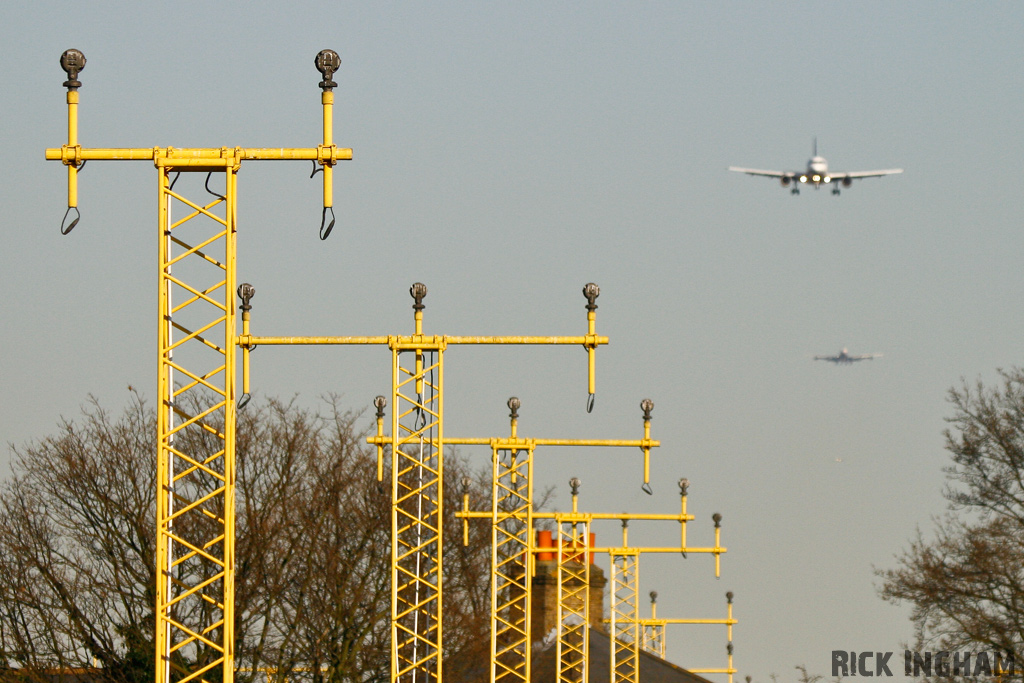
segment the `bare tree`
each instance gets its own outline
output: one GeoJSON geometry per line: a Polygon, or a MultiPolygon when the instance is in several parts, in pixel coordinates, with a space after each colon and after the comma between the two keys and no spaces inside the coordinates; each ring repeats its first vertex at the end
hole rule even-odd
{"type": "MultiPolygon", "coordinates": [[[[271,399],[240,412],[237,433],[236,655],[239,681],[300,678],[317,683],[365,683],[389,680],[390,552],[390,486],[376,482],[376,456],[355,424],[357,416],[342,410],[333,398],[322,413],[271,399]]],[[[155,416],[133,392],[131,405],[117,418],[91,400],[77,421],[62,421],[54,435],[13,450],[13,477],[0,486],[0,664],[18,669],[21,676],[44,682],[46,669],[97,666],[111,683],[149,683],[154,679],[155,527],[155,416]]],[[[479,657],[480,644],[487,642],[490,531],[478,526],[467,549],[462,547],[461,525],[446,513],[446,658],[479,657]]],[[[446,482],[457,482],[471,474],[463,460],[451,453],[445,460],[446,482]]],[[[476,474],[472,494],[478,502],[490,496],[482,473],[476,474]]],[[[456,485],[447,485],[445,495],[449,512],[462,503],[456,485]]]]}
{"type": "Polygon", "coordinates": [[[944,437],[953,463],[945,469],[948,481],[944,493],[951,511],[937,522],[934,538],[927,538],[919,531],[906,550],[897,556],[897,568],[877,571],[882,581],[880,597],[893,603],[910,602],[916,648],[938,650],[995,650],[1014,655],[1019,662],[1024,640],[1024,372],[1018,369],[1001,373],[1001,387],[986,387],[979,381],[973,387],[964,382],[950,390],[948,398],[954,413],[944,437]]]}

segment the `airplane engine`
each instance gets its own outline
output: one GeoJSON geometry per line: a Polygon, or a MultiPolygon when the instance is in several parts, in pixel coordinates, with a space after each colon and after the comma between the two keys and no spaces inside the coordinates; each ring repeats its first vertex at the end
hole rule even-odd
{"type": "Polygon", "coordinates": [[[780,182],[783,187],[787,187],[790,183],[790,178],[786,177],[780,177],[780,182]]]}
{"type": "Polygon", "coordinates": [[[845,187],[850,187],[852,184],[852,179],[848,177],[844,177],[841,182],[844,188],[845,187]]]}

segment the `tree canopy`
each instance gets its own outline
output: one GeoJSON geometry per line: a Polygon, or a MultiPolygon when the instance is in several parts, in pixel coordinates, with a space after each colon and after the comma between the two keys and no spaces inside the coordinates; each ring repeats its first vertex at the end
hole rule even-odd
{"type": "MultiPolygon", "coordinates": [[[[297,678],[335,683],[389,681],[390,549],[390,490],[376,481],[376,456],[357,426],[357,416],[340,408],[336,399],[328,399],[324,411],[311,411],[291,402],[269,399],[240,410],[237,425],[236,660],[239,681],[297,678]]],[[[96,666],[111,683],[150,683],[154,678],[155,528],[155,412],[134,392],[129,407],[115,416],[91,399],[77,420],[62,420],[53,435],[13,449],[12,477],[0,484],[0,664],[24,677],[45,680],[47,670],[96,666]]],[[[486,647],[489,609],[490,530],[474,524],[470,546],[462,546],[462,529],[451,515],[446,530],[445,659],[473,659],[486,647]]],[[[483,474],[473,474],[457,456],[446,456],[446,505],[461,506],[458,482],[469,476],[474,507],[481,507],[491,494],[483,474]]]]}
{"type": "Polygon", "coordinates": [[[1024,370],[1001,371],[999,386],[963,382],[949,391],[948,400],[954,410],[944,437],[952,462],[945,469],[947,484],[944,493],[951,511],[937,522],[933,539],[919,532],[897,559],[897,568],[879,571],[881,598],[894,603],[906,601],[912,605],[911,617],[917,648],[935,650],[996,650],[1012,654],[1019,663],[1024,642],[1024,370]]]}

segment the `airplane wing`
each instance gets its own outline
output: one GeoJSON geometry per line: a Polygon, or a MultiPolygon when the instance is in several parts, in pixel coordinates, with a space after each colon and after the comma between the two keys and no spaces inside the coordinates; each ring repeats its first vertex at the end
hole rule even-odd
{"type": "Polygon", "coordinates": [[[884,170],[879,170],[852,172],[830,172],[829,174],[833,180],[840,180],[844,178],[857,179],[882,176],[902,173],[904,169],[888,169],[884,170]]]}
{"type": "Polygon", "coordinates": [[[838,362],[839,358],[838,356],[818,356],[814,356],[814,360],[822,360],[832,362],[838,362]]]}
{"type": "Polygon", "coordinates": [[[852,361],[871,360],[880,357],[884,354],[878,353],[874,354],[852,355],[848,357],[852,361]]]}
{"type": "Polygon", "coordinates": [[[728,170],[736,172],[740,172],[752,175],[763,176],[778,178],[794,178],[798,175],[796,172],[788,171],[777,171],[754,169],[735,167],[729,167],[728,170]]]}

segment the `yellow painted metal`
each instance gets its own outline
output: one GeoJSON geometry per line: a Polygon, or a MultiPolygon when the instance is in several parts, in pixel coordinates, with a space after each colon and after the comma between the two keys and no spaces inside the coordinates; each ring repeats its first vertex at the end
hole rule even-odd
{"type": "Polygon", "coordinates": [[[393,385],[392,398],[392,598],[391,632],[392,650],[391,680],[436,683],[442,680],[442,614],[443,416],[443,348],[437,345],[432,349],[406,349],[392,346],[393,385]]]}
{"type": "MultiPolygon", "coordinates": [[[[694,518],[686,512],[686,488],[681,481],[681,508],[679,514],[607,513],[579,512],[577,489],[579,482],[574,479],[571,512],[532,512],[531,519],[553,519],[559,531],[559,593],[558,640],[556,658],[559,674],[558,680],[584,680],[589,621],[579,622],[578,582],[585,572],[589,586],[589,553],[608,552],[611,559],[612,582],[611,629],[611,679],[617,683],[639,683],[639,651],[649,641],[660,650],[660,656],[664,657],[664,621],[656,624],[639,618],[637,599],[638,589],[639,555],[643,553],[703,553],[715,555],[715,573],[719,575],[721,554],[728,550],[720,545],[721,517],[714,515],[716,543],[714,547],[629,547],[628,522],[634,520],[657,521],[677,521],[683,527],[694,518]],[[579,529],[588,530],[592,522],[599,519],[607,520],[616,519],[622,522],[622,546],[602,547],[589,544],[589,534],[580,535],[579,529]],[[581,557],[587,568],[576,567],[581,557]],[[562,555],[566,544],[570,549],[562,555]],[[563,612],[569,616],[564,621],[563,612]]],[[[470,511],[468,497],[463,495],[463,509],[455,513],[464,523],[464,542],[468,543],[468,523],[470,519],[496,519],[495,511],[470,511]]],[[[513,436],[509,439],[491,439],[492,447],[516,445],[534,445],[542,440],[516,438],[513,421],[513,436]]],[[[552,552],[552,548],[532,546],[529,553],[552,552]]],[[[480,443],[473,439],[451,439],[448,443],[480,443]]]]}
{"type": "Polygon", "coordinates": [[[727,630],[727,666],[723,668],[687,668],[691,673],[704,674],[727,674],[729,683],[733,683],[733,676],[737,671],[734,666],[733,653],[733,625],[739,622],[733,616],[733,593],[726,593],[727,601],[727,616],[723,619],[706,619],[658,618],[656,612],[655,593],[652,593],[651,618],[638,620],[638,624],[643,630],[644,637],[643,648],[664,658],[665,646],[665,629],[667,625],[725,625],[727,630]]]}
{"type": "MultiPolygon", "coordinates": [[[[639,550],[624,551],[610,553],[611,589],[610,629],[611,643],[610,677],[613,683],[639,683],[639,660],[640,638],[638,621],[639,567],[639,550]]],[[[624,537],[628,523],[623,521],[624,537]]]]}
{"type": "MultiPolygon", "coordinates": [[[[78,142],[78,111],[79,95],[78,91],[69,89],[67,93],[68,117],[68,142],[66,147],[80,152],[78,142]]],[[[77,208],[77,173],[81,164],[76,161],[66,161],[68,168],[68,208],[77,208]]]]}
{"type": "Polygon", "coordinates": [[[322,93],[323,121],[323,146],[319,148],[323,174],[323,207],[328,208],[333,207],[333,168],[337,152],[333,144],[333,112],[334,94],[332,90],[325,89],[322,93]]]}
{"type": "MultiPolygon", "coordinates": [[[[531,669],[530,645],[530,589],[532,532],[532,481],[533,449],[504,449],[496,445],[492,450],[492,542],[491,635],[491,681],[506,683],[528,683],[531,669]]],[[[512,429],[514,438],[516,426],[513,418],[512,429]]]]}
{"type": "Polygon", "coordinates": [[[331,205],[331,166],[352,158],[352,150],[333,145],[331,112],[334,95],[324,88],[324,143],[312,148],[82,148],[78,138],[79,83],[61,58],[67,74],[68,139],[64,146],[45,149],[45,158],[68,166],[68,209],[78,209],[77,173],[86,161],[151,161],[158,173],[158,287],[157,532],[156,565],[157,569],[155,654],[157,683],[185,683],[189,681],[232,683],[234,672],[234,617],[236,345],[243,346],[242,386],[248,393],[248,344],[248,315],[243,316],[242,336],[237,334],[233,299],[236,281],[237,174],[242,161],[312,160],[324,167],[324,207],[331,205]],[[188,200],[182,191],[172,190],[171,173],[203,171],[225,178],[225,193],[212,202],[188,200]],[[173,221],[172,210],[183,207],[184,217],[173,221]]]}
{"type": "MultiPolygon", "coordinates": [[[[334,337],[253,337],[247,310],[238,335],[232,297],[236,286],[237,173],[243,161],[311,160],[324,170],[324,209],[332,207],[333,165],[352,158],[352,151],[333,144],[333,92],[322,84],[323,142],[314,148],[82,148],[78,141],[78,90],[68,87],[68,143],[45,151],[45,158],[68,165],[68,207],[77,207],[77,172],[86,161],[151,161],[158,171],[159,280],[158,441],[157,567],[161,577],[157,584],[156,683],[186,683],[193,680],[232,683],[234,668],[234,452],[236,405],[235,345],[242,348],[242,390],[249,394],[249,352],[258,344],[381,344],[390,347],[393,359],[392,436],[385,436],[380,418],[376,436],[367,439],[378,446],[378,476],[382,476],[384,445],[391,447],[393,508],[392,513],[392,680],[441,681],[443,428],[443,352],[449,344],[581,345],[588,351],[588,393],[594,399],[596,348],[609,340],[596,334],[596,285],[587,284],[588,333],[583,336],[427,336],[422,333],[422,307],[417,299],[415,335],[406,336],[334,337]],[[225,195],[204,205],[172,190],[170,174],[186,171],[224,174],[225,195]],[[187,217],[172,222],[171,202],[183,204],[187,217]],[[199,223],[209,230],[192,234],[199,223]]],[[[649,449],[658,446],[646,424],[644,440],[618,442],[543,440],[520,446],[514,434],[507,448],[494,447],[495,463],[510,455],[506,469],[495,469],[495,482],[502,482],[504,502],[513,511],[490,511],[495,539],[514,539],[495,552],[495,576],[503,575],[494,592],[493,619],[510,625],[495,641],[493,663],[514,662],[508,672],[528,672],[529,594],[527,577],[532,560],[532,522],[528,492],[532,490],[532,451],[538,445],[608,445],[640,447],[644,454],[644,483],[649,483],[649,449]],[[525,668],[511,652],[525,655],[525,668]]],[[[584,590],[589,576],[587,561],[572,567],[575,544],[586,541],[590,517],[559,517],[559,529],[585,529],[566,553],[560,543],[560,574],[569,586],[582,575],[584,590]]],[[[581,608],[568,593],[559,605],[570,616],[581,608]]],[[[586,624],[583,620],[582,659],[569,667],[585,666],[586,624]]],[[[567,658],[573,660],[571,638],[565,639],[567,658]]]]}
{"type": "MultiPolygon", "coordinates": [[[[400,346],[406,349],[428,349],[440,346],[457,345],[578,345],[586,343],[587,337],[569,336],[483,336],[413,335],[403,336],[394,336],[257,336],[239,339],[239,343],[258,345],[377,345],[400,346]]],[[[595,344],[608,344],[608,337],[597,337],[595,344]]]]}
{"type": "Polygon", "coordinates": [[[236,172],[225,167],[225,196],[202,206],[170,188],[169,167],[162,167],[158,175],[159,253],[158,446],[156,648],[157,683],[233,680],[234,621],[235,369],[234,341],[236,336],[233,297],[235,282],[236,172]],[[182,219],[172,220],[172,210],[183,205],[187,213],[182,219]]]}
{"type": "Polygon", "coordinates": [[[584,683],[588,680],[590,563],[588,558],[589,524],[584,520],[578,520],[570,515],[557,525],[558,599],[556,617],[558,636],[556,643],[557,683],[584,683]]]}
{"type": "Polygon", "coordinates": [[[78,165],[83,161],[96,160],[119,161],[149,161],[182,167],[194,165],[220,165],[220,159],[233,158],[242,161],[312,161],[331,164],[352,158],[352,150],[327,146],[320,146],[312,148],[176,148],[172,147],[136,148],[82,148],[76,143],[70,143],[59,148],[46,148],[45,160],[58,160],[68,164],[78,165]]]}
{"type": "MultiPolygon", "coordinates": [[[[390,436],[384,433],[382,416],[378,418],[376,434],[366,439],[377,448],[379,480],[383,475],[386,446],[391,449],[393,495],[392,518],[392,681],[438,681],[441,676],[442,534],[443,444],[457,444],[463,441],[442,438],[443,414],[440,388],[443,383],[443,354],[449,345],[516,344],[583,345],[588,348],[607,343],[607,337],[596,336],[592,319],[586,336],[452,336],[423,334],[423,299],[427,288],[418,282],[409,291],[416,300],[413,335],[363,336],[254,336],[246,332],[235,341],[244,348],[259,345],[387,345],[393,353],[392,422],[390,436]]],[[[529,517],[522,526],[523,512],[500,517],[493,509],[486,514],[495,526],[493,538],[507,538],[501,553],[509,553],[510,561],[495,553],[495,566],[508,567],[506,576],[494,579],[492,617],[501,636],[492,642],[492,664],[509,674],[529,669],[515,658],[529,655],[529,593],[516,592],[525,577],[516,580],[514,567],[530,565],[532,522],[529,517]],[[501,601],[515,595],[511,605],[501,601]],[[516,542],[527,550],[517,550],[516,542]]],[[[496,472],[499,489],[510,485],[501,480],[505,476],[530,490],[532,479],[529,463],[521,473],[522,461],[514,460],[508,472],[500,468],[496,472]]],[[[492,446],[494,454],[504,451],[532,453],[534,445],[518,441],[514,436],[504,444],[490,438],[474,442],[492,446]]],[[[627,443],[648,450],[659,443],[647,439],[627,443]]],[[[522,494],[508,494],[508,502],[522,494]]]]}
{"type": "MultiPolygon", "coordinates": [[[[539,446],[577,446],[639,447],[647,453],[650,448],[660,446],[659,442],[650,439],[649,415],[645,417],[645,438],[640,440],[540,439],[519,437],[517,415],[520,404],[518,398],[511,398],[508,404],[512,410],[509,436],[504,438],[447,438],[445,442],[450,445],[488,445],[492,451],[492,508],[488,511],[470,511],[468,495],[463,494],[463,509],[455,515],[463,520],[463,542],[469,544],[468,521],[473,518],[490,519],[492,526],[492,592],[491,681],[527,681],[530,669],[530,611],[532,587],[528,577],[533,575],[532,554],[539,551],[533,545],[533,519],[539,515],[561,521],[570,518],[552,513],[537,513],[532,511],[532,465],[535,449],[539,446]]],[[[622,515],[604,516],[599,514],[590,518],[617,519],[622,515]]],[[[680,521],[679,515],[664,515],[658,517],[680,521]]],[[[577,499],[574,495],[574,513],[577,499]]]]}
{"type": "Polygon", "coordinates": [[[641,645],[643,649],[654,653],[661,658],[665,659],[665,624],[658,621],[657,616],[656,603],[657,593],[653,590],[650,595],[651,599],[651,619],[642,621],[640,624],[642,631],[642,643],[641,645]]]}

